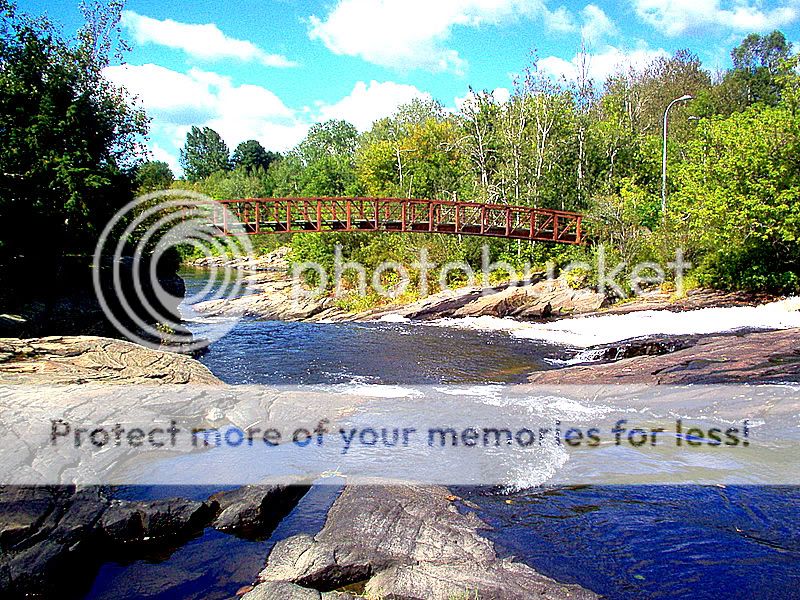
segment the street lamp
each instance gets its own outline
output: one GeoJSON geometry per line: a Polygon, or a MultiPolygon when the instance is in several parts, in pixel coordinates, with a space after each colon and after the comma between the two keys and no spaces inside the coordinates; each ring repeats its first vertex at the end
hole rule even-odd
{"type": "Polygon", "coordinates": [[[692,100],[694,96],[687,94],[673,100],[666,108],[663,119],[663,130],[662,175],[662,218],[666,213],[666,194],[667,172],[667,140],[668,118],[668,114],[673,105],[679,102],[692,100]]]}

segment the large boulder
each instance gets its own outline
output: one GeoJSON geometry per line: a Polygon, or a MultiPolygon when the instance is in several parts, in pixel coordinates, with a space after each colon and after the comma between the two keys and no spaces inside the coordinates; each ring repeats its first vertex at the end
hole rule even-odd
{"type": "Polygon", "coordinates": [[[309,489],[310,485],[248,485],[229,491],[215,493],[210,499],[218,505],[219,511],[212,525],[217,529],[245,535],[263,533],[276,525],[282,518],[287,515],[309,489]]]}
{"type": "Polygon", "coordinates": [[[487,526],[472,513],[460,513],[448,490],[442,487],[409,485],[399,486],[368,485],[346,487],[331,509],[324,528],[315,536],[304,534],[291,537],[275,545],[259,578],[261,582],[250,594],[256,593],[262,585],[272,585],[276,582],[290,583],[322,592],[362,583],[366,596],[393,599],[447,599],[470,593],[482,598],[520,599],[533,597],[552,598],[595,598],[594,594],[577,586],[561,584],[520,563],[498,557],[493,544],[478,532],[487,526]]]}
{"type": "Polygon", "coordinates": [[[579,365],[554,370],[537,372],[529,377],[529,382],[546,385],[583,384],[665,384],[674,385],[697,384],[740,384],[800,382],[800,350],[797,343],[800,338],[800,329],[783,330],[730,335],[720,335],[694,340],[694,345],[661,355],[642,355],[607,363],[579,365]]]}
{"type": "Polygon", "coordinates": [[[504,317],[508,316],[523,319],[538,319],[552,317],[558,317],[595,312],[609,301],[606,296],[588,288],[574,289],[563,279],[549,279],[528,285],[509,287],[499,292],[483,296],[454,311],[453,317],[472,317],[487,316],[504,317]]]}
{"type": "Polygon", "coordinates": [[[14,338],[0,338],[0,384],[62,385],[91,383],[143,385],[170,384],[190,384],[217,385],[221,383],[205,366],[189,357],[170,352],[154,350],[126,341],[90,336],[55,336],[49,337],[24,339],[14,338]]]}

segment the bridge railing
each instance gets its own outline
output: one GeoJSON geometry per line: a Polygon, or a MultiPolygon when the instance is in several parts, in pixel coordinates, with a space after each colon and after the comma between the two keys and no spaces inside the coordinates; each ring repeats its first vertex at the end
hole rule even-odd
{"type": "MultiPolygon", "coordinates": [[[[436,233],[522,239],[572,244],[579,244],[583,242],[582,215],[578,213],[542,208],[469,202],[423,199],[354,197],[287,198],[256,198],[224,200],[219,203],[230,211],[240,222],[247,234],[268,234],[337,231],[382,231],[436,233]]],[[[232,233],[223,209],[212,211],[212,225],[222,234],[232,233]]]]}

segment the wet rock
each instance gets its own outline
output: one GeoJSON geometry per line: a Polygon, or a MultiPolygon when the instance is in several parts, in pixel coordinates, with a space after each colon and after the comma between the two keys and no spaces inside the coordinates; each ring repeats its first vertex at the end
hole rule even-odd
{"type": "Polygon", "coordinates": [[[249,285],[248,294],[234,298],[213,300],[199,303],[193,306],[194,310],[207,316],[243,316],[269,320],[279,320],[290,321],[310,319],[324,310],[333,306],[332,298],[310,296],[303,293],[296,294],[293,282],[282,279],[277,281],[272,281],[249,285]]]}
{"type": "Polygon", "coordinates": [[[289,513],[310,487],[309,485],[248,485],[232,490],[215,494],[209,499],[218,505],[219,512],[212,525],[217,529],[245,535],[255,535],[269,531],[285,516],[289,513]]]}
{"type": "Polygon", "coordinates": [[[348,593],[330,592],[320,592],[316,590],[285,582],[265,582],[255,587],[243,596],[241,600],[355,600],[356,597],[348,593]]]}
{"type": "Polygon", "coordinates": [[[262,582],[250,594],[257,592],[264,585],[286,582],[321,591],[328,591],[366,580],[364,590],[368,597],[416,599],[449,599],[468,591],[482,598],[594,598],[594,594],[577,586],[561,584],[536,572],[528,566],[498,557],[492,543],[480,535],[479,529],[486,527],[473,513],[461,513],[448,499],[450,493],[445,488],[433,486],[367,486],[346,487],[331,509],[324,527],[316,536],[298,535],[279,542],[270,553],[266,567],[259,576],[262,582]]]}
{"type": "Polygon", "coordinates": [[[115,500],[110,503],[104,512],[98,526],[108,539],[116,543],[153,543],[163,539],[186,537],[204,528],[218,508],[214,502],[202,502],[192,501],[181,498],[171,498],[162,500],[134,502],[121,500],[115,500]]]}
{"type": "Polygon", "coordinates": [[[529,382],[548,385],[554,384],[635,383],[680,385],[694,383],[712,384],[731,383],[780,383],[800,381],[800,349],[797,342],[800,337],[800,328],[775,331],[713,336],[700,339],[690,347],[667,354],[629,358],[606,364],[579,365],[557,370],[538,372],[530,376],[529,382]]]}
{"type": "Polygon", "coordinates": [[[188,357],[174,353],[149,349],[130,342],[91,336],[55,336],[49,337],[25,339],[11,338],[0,338],[0,383],[48,385],[55,384],[107,383],[116,384],[200,384],[215,385],[221,383],[204,365],[188,357]]]}
{"type": "Polygon", "coordinates": [[[60,577],[66,576],[87,562],[91,562],[97,539],[95,526],[108,503],[102,489],[62,489],[5,487],[0,495],[0,514],[7,515],[19,507],[19,502],[28,502],[25,532],[16,527],[14,535],[6,538],[0,558],[0,589],[5,597],[22,596],[32,591],[46,590],[55,584],[60,577]]]}

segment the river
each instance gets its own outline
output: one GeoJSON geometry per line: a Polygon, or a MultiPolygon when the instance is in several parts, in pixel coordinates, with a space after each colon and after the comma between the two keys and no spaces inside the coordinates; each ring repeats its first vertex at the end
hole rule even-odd
{"type": "MultiPolygon", "coordinates": [[[[501,551],[562,582],[577,583],[610,598],[647,597],[651,598],[792,597],[800,585],[800,488],[768,486],[633,485],[627,486],[534,487],[511,492],[488,488],[456,488],[453,492],[475,503],[479,516],[493,528],[487,532],[501,551]]],[[[509,336],[506,332],[421,326],[407,323],[361,323],[319,324],[242,320],[199,359],[228,384],[335,384],[368,385],[509,383],[520,382],[529,371],[554,368],[578,350],[553,343],[509,336]]],[[[180,548],[146,560],[110,562],[103,565],[86,598],[230,598],[240,586],[252,583],[273,543],[297,532],[315,533],[323,524],[326,510],[335,499],[338,488],[328,485],[315,487],[266,540],[243,540],[210,529],[180,548]]],[[[208,489],[160,487],[121,490],[120,494],[130,498],[181,495],[203,499],[210,493],[208,489]]],[[[187,286],[199,285],[200,281],[188,276],[187,286]]]]}

